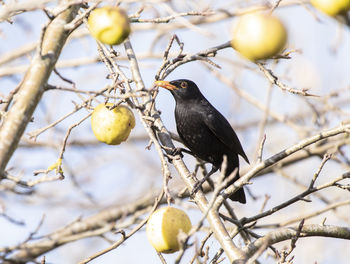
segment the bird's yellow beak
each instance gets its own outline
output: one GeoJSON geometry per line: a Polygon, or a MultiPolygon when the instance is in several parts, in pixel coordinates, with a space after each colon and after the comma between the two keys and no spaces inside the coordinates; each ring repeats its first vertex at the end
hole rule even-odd
{"type": "Polygon", "coordinates": [[[156,81],[154,84],[157,86],[170,90],[173,90],[178,89],[176,86],[171,84],[170,82],[166,81],[156,81]]]}

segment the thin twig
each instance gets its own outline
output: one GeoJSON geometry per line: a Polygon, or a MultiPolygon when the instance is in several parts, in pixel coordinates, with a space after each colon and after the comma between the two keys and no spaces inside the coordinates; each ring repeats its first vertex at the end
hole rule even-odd
{"type": "Polygon", "coordinates": [[[142,220],[136,227],[127,234],[124,234],[121,239],[120,239],[116,242],[107,248],[94,254],[86,259],[78,263],[83,264],[84,264],[89,262],[104,254],[105,254],[121,245],[122,243],[133,235],[145,225],[151,215],[155,210],[159,204],[163,197],[164,193],[163,189],[155,201],[154,204],[147,217],[142,220]]]}

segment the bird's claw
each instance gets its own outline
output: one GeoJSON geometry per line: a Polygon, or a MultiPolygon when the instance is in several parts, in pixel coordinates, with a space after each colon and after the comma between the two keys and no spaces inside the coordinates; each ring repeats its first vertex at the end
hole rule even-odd
{"type": "Polygon", "coordinates": [[[183,154],[181,152],[181,148],[166,148],[166,152],[168,153],[165,154],[168,159],[169,162],[172,163],[172,160],[176,157],[174,156],[180,155],[181,158],[183,158],[183,154]]]}
{"type": "Polygon", "coordinates": [[[193,188],[191,192],[191,196],[195,194],[202,186],[204,182],[208,180],[212,174],[216,172],[218,169],[214,166],[213,166],[210,172],[205,175],[201,180],[199,180],[195,183],[193,188]]]}
{"type": "Polygon", "coordinates": [[[176,147],[172,149],[171,150],[171,155],[173,156],[180,155],[181,158],[183,158],[182,150],[184,149],[176,147]]]}
{"type": "Polygon", "coordinates": [[[183,158],[182,149],[180,148],[175,148],[177,147],[172,148],[164,146],[161,146],[161,148],[165,150],[166,153],[165,154],[168,159],[168,160],[171,164],[172,160],[176,157],[174,156],[180,155],[181,158],[183,158]]]}
{"type": "Polygon", "coordinates": [[[194,185],[192,190],[190,194],[190,196],[193,196],[202,186],[205,180],[205,178],[202,179],[197,181],[194,185]]]}

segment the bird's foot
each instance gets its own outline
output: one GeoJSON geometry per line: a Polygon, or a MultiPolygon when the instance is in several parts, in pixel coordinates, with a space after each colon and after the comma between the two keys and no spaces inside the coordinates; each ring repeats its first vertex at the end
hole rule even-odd
{"type": "Polygon", "coordinates": [[[194,186],[190,194],[191,196],[195,194],[202,186],[204,182],[208,180],[212,174],[216,172],[218,170],[217,168],[213,166],[210,172],[205,175],[205,177],[201,178],[203,179],[197,181],[194,186]]]}
{"type": "Polygon", "coordinates": [[[173,148],[169,151],[171,151],[171,155],[176,156],[176,155],[180,155],[181,157],[182,158],[183,158],[183,154],[182,153],[184,149],[179,147],[174,147],[176,148],[173,148]]]}
{"type": "Polygon", "coordinates": [[[194,156],[194,155],[191,151],[184,148],[179,147],[171,148],[164,146],[161,147],[166,151],[168,155],[174,156],[179,155],[180,155],[182,159],[183,157],[182,151],[183,152],[189,154],[194,156]]]}
{"type": "Polygon", "coordinates": [[[173,151],[173,155],[177,155],[177,154],[181,155],[181,158],[183,158],[183,154],[181,153],[186,153],[191,155],[194,156],[193,152],[192,152],[189,150],[184,148],[178,147],[174,148],[171,150],[173,151]]]}
{"type": "Polygon", "coordinates": [[[174,156],[180,155],[181,158],[183,158],[183,154],[181,152],[182,149],[180,148],[171,148],[164,146],[160,146],[165,150],[166,154],[165,154],[168,159],[168,160],[171,164],[172,160],[176,157],[174,156]]]}
{"type": "Polygon", "coordinates": [[[204,178],[201,178],[203,179],[197,181],[194,185],[192,190],[190,194],[190,196],[193,196],[200,188],[201,190],[201,188],[203,184],[206,180],[205,176],[204,178]]]}

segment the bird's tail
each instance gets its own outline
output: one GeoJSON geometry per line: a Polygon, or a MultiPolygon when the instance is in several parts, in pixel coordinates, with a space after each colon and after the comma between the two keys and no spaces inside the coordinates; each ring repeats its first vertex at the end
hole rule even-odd
{"type": "Polygon", "coordinates": [[[241,188],[239,189],[234,193],[230,196],[228,198],[233,201],[237,201],[243,204],[244,204],[246,203],[246,199],[244,190],[245,189],[241,188]]]}
{"type": "MultiPolygon", "coordinates": [[[[245,193],[243,187],[239,189],[234,193],[230,196],[228,198],[233,201],[237,201],[244,204],[246,203],[246,198],[245,193]]],[[[228,182],[227,187],[228,187],[234,183],[235,181],[239,179],[239,173],[237,170],[237,173],[235,177],[231,180],[228,182]]],[[[236,167],[236,166],[228,167],[225,174],[228,176],[233,172],[236,167]]]]}

